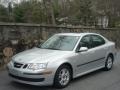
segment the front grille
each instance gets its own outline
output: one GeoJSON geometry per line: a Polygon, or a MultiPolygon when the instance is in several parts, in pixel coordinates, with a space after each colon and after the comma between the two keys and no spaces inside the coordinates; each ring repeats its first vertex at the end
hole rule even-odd
{"type": "Polygon", "coordinates": [[[14,67],[16,68],[20,68],[24,65],[23,64],[15,62],[14,63],[14,67]]]}
{"type": "Polygon", "coordinates": [[[23,69],[26,69],[28,65],[29,64],[25,64],[23,67],[23,69]]]}

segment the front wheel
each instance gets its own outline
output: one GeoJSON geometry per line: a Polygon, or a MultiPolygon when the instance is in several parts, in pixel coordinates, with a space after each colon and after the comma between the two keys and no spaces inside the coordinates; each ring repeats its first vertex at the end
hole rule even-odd
{"type": "Polygon", "coordinates": [[[57,71],[55,75],[54,84],[55,87],[58,88],[62,88],[66,87],[69,83],[71,79],[71,70],[69,66],[65,65],[61,66],[60,66],[57,71]]]}
{"type": "Polygon", "coordinates": [[[105,68],[103,69],[107,70],[107,71],[112,69],[113,65],[113,56],[111,55],[110,54],[107,58],[105,65],[105,68]]]}

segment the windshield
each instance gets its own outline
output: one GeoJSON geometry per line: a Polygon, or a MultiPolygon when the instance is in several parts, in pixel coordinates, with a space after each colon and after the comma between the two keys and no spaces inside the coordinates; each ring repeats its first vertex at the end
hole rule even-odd
{"type": "Polygon", "coordinates": [[[71,36],[59,35],[55,35],[53,36],[40,46],[40,48],[45,49],[49,49],[58,50],[71,51],[73,50],[79,38],[79,36],[71,36]]]}

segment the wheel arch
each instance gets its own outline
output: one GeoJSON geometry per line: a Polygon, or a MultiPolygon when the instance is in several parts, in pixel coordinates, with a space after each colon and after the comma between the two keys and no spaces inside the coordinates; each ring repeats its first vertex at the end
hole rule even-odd
{"type": "Polygon", "coordinates": [[[110,52],[111,53],[108,53],[107,57],[110,56],[113,58],[113,62],[114,60],[114,54],[110,52]]]}
{"type": "Polygon", "coordinates": [[[60,65],[59,66],[56,71],[55,73],[55,75],[57,71],[61,66],[66,65],[70,67],[71,71],[71,76],[72,74],[71,78],[73,78],[73,69],[72,65],[68,62],[65,62],[60,65]]]}
{"type": "Polygon", "coordinates": [[[70,67],[71,71],[71,75],[72,75],[71,77],[73,78],[73,69],[72,65],[70,63],[66,62],[67,63],[63,63],[62,65],[66,65],[70,67]]]}

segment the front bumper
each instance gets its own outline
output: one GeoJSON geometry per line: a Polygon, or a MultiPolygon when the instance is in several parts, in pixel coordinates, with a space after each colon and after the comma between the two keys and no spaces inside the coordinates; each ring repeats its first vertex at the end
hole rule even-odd
{"type": "Polygon", "coordinates": [[[44,74],[40,73],[30,73],[26,72],[23,70],[18,69],[14,68],[8,67],[8,71],[9,75],[13,81],[15,81],[21,83],[27,84],[40,86],[44,86],[53,85],[54,79],[54,74],[52,73],[48,73],[44,74]]]}

